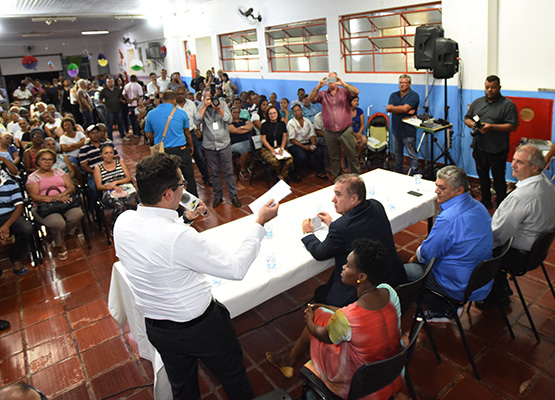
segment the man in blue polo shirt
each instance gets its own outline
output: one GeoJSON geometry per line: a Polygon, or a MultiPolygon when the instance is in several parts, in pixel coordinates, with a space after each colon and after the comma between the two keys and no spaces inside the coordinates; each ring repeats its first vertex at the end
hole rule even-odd
{"type": "Polygon", "coordinates": [[[12,234],[16,238],[9,258],[12,265],[13,272],[18,275],[24,275],[28,270],[20,261],[23,253],[26,249],[27,243],[31,241],[31,237],[33,230],[32,224],[22,216],[23,210],[23,201],[20,188],[6,170],[13,174],[17,174],[17,168],[9,160],[0,155],[0,162],[1,166],[0,175],[0,244],[5,244],[12,234]]]}
{"type": "MultiPolygon", "coordinates": [[[[189,118],[184,110],[177,108],[174,113],[171,119],[164,142],[165,153],[174,154],[181,158],[181,164],[180,168],[185,179],[188,183],[186,188],[188,192],[198,197],[198,195],[191,157],[194,152],[194,147],[189,128],[189,118]]],[[[145,135],[156,144],[161,142],[166,124],[171,113],[176,106],[176,94],[170,90],[163,93],[162,104],[147,114],[145,126],[145,135]]]]}
{"type": "Polygon", "coordinates": [[[392,113],[392,131],[394,138],[395,172],[403,173],[404,150],[405,146],[410,159],[411,174],[415,174],[419,172],[418,157],[416,150],[416,127],[403,122],[402,119],[416,114],[418,108],[419,100],[418,94],[411,89],[411,76],[404,74],[399,77],[399,91],[392,93],[389,99],[386,111],[392,113]]]}
{"type": "MultiPolygon", "coordinates": [[[[444,294],[456,300],[462,301],[471,275],[474,269],[481,261],[491,258],[492,254],[493,240],[490,215],[482,204],[471,197],[468,191],[469,187],[467,175],[461,168],[453,166],[446,166],[437,172],[436,187],[437,200],[442,210],[437,217],[433,228],[428,236],[417,249],[416,255],[411,258],[405,268],[409,281],[413,281],[422,276],[426,265],[434,256],[436,260],[428,277],[426,288],[444,294]]],[[[454,317],[449,311],[448,305],[431,295],[424,298],[430,309],[425,311],[425,317],[429,323],[443,323],[451,321],[454,317]]],[[[488,295],[493,284],[493,280],[471,294],[470,300],[482,300],[488,295]]]]}

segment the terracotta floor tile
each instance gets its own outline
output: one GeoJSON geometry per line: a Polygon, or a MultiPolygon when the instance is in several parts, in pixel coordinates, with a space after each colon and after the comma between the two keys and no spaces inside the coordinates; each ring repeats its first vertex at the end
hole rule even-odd
{"type": "Polygon", "coordinates": [[[244,332],[262,324],[264,320],[260,314],[255,311],[245,313],[233,318],[233,322],[238,336],[244,332]]]}
{"type": "Polygon", "coordinates": [[[94,399],[90,395],[86,386],[87,385],[83,383],[73,388],[63,392],[51,398],[54,400],[77,400],[77,399],[81,400],[94,399]]]}
{"type": "Polygon", "coordinates": [[[23,321],[25,327],[32,325],[50,318],[54,316],[58,315],[64,312],[62,302],[60,298],[54,298],[54,299],[40,303],[30,307],[23,310],[23,321]]]}
{"type": "Polygon", "coordinates": [[[304,308],[301,308],[300,310],[284,316],[278,319],[272,323],[272,327],[273,326],[293,343],[295,342],[302,332],[305,326],[304,317],[304,308]]]}
{"type": "MultiPolygon", "coordinates": [[[[544,292],[547,287],[547,283],[538,281],[534,279],[530,279],[525,276],[523,277],[518,277],[517,279],[520,287],[526,300],[530,302],[534,301],[539,295],[539,294],[544,292]]],[[[511,281],[511,286],[516,296],[518,296],[517,291],[512,282],[511,281]]]]}
{"type": "Polygon", "coordinates": [[[72,356],[76,355],[76,351],[73,338],[69,333],[27,350],[27,361],[29,365],[30,373],[33,374],[58,362],[66,359],[72,356]]]}
{"type": "Polygon", "coordinates": [[[23,351],[22,331],[20,330],[0,337],[0,360],[13,355],[22,351],[23,351]]]}
{"type": "Polygon", "coordinates": [[[23,309],[43,302],[49,300],[55,299],[59,297],[58,289],[56,284],[51,284],[49,285],[45,285],[41,287],[25,292],[21,296],[23,309]]]}
{"type": "Polygon", "coordinates": [[[298,304],[304,304],[313,298],[314,293],[315,289],[324,283],[319,280],[312,277],[311,279],[297,286],[292,288],[288,291],[288,295],[292,296],[294,300],[298,302],[298,304]]]}
{"type": "Polygon", "coordinates": [[[121,334],[120,332],[111,316],[77,330],[74,333],[77,343],[79,352],[82,352],[98,344],[121,334]]]}
{"type": "MultiPolygon", "coordinates": [[[[434,355],[430,352],[421,348],[417,348],[413,355],[409,368],[410,374],[413,384],[418,391],[425,393],[428,398],[436,399],[441,391],[450,384],[454,383],[460,372],[449,363],[444,361],[441,365],[438,365],[434,355]]],[[[427,398],[422,396],[418,398],[427,398]]]]}
{"type": "Polygon", "coordinates": [[[72,310],[90,303],[98,299],[103,297],[103,293],[96,283],[94,283],[72,292],[64,296],[63,300],[66,310],[72,310]]]}
{"type": "Polygon", "coordinates": [[[555,380],[553,380],[543,376],[541,376],[530,391],[524,398],[527,400],[542,400],[552,398],[555,391],[555,380]]]}
{"type": "Polygon", "coordinates": [[[111,278],[107,278],[100,281],[99,282],[99,283],[106,297],[110,296],[109,295],[109,290],[110,286],[111,278]]]}
{"type": "Polygon", "coordinates": [[[266,327],[266,328],[257,330],[249,333],[240,338],[240,342],[244,353],[247,353],[253,361],[257,363],[265,360],[265,353],[269,350],[281,349],[289,343],[277,330],[266,327]]]}
{"type": "Polygon", "coordinates": [[[153,382],[154,380],[154,372],[153,367],[151,362],[145,359],[141,358],[139,358],[139,360],[149,379],[149,380],[153,382]]]}
{"type": "Polygon", "coordinates": [[[59,289],[61,296],[77,290],[94,283],[95,279],[93,275],[89,270],[85,272],[81,273],[59,281],[59,289]]]}
{"type": "MultiPolygon", "coordinates": [[[[547,336],[555,339],[555,326],[550,322],[555,316],[555,310],[549,310],[535,305],[529,306],[529,310],[536,328],[540,334],[548,335],[547,336]]],[[[526,315],[523,312],[517,323],[527,328],[531,329],[529,321],[526,315]]]]}
{"type": "Polygon", "coordinates": [[[446,395],[442,397],[442,400],[466,400],[470,399],[475,400],[496,400],[500,398],[500,393],[495,394],[486,387],[472,377],[467,376],[455,384],[446,395]]]}
{"type": "Polygon", "coordinates": [[[143,385],[148,383],[140,372],[135,362],[131,361],[127,363],[109,371],[92,380],[91,381],[91,385],[97,398],[103,398],[118,393],[123,389],[143,385]]]}
{"type": "Polygon", "coordinates": [[[77,308],[68,312],[68,317],[71,325],[73,329],[77,329],[84,326],[92,323],[109,315],[108,306],[107,308],[106,302],[103,298],[99,298],[93,302],[77,308]]]}
{"type": "Polygon", "coordinates": [[[510,354],[528,364],[540,369],[545,366],[545,365],[555,353],[555,345],[546,340],[542,340],[541,344],[537,344],[532,331],[519,325],[513,327],[515,335],[515,340],[511,339],[509,335],[502,336],[496,344],[496,350],[510,354]]]}
{"type": "Polygon", "coordinates": [[[55,268],[54,275],[58,278],[56,279],[62,280],[77,274],[84,272],[88,270],[88,266],[81,260],[72,261],[70,263],[59,266],[55,268]]]}
{"type": "Polygon", "coordinates": [[[45,395],[50,396],[66,390],[78,384],[84,380],[84,375],[79,363],[77,357],[73,357],[51,366],[31,376],[32,385],[38,388],[45,395]]]}
{"type": "Polygon", "coordinates": [[[127,361],[130,357],[130,352],[121,336],[117,336],[117,337],[95,346],[82,353],[82,358],[88,375],[91,379],[102,372],[111,368],[116,365],[127,361]]]}
{"type": "Polygon", "coordinates": [[[20,315],[19,311],[15,313],[2,315],[2,317],[1,318],[10,322],[10,328],[1,332],[0,333],[0,337],[6,336],[11,334],[17,331],[22,329],[22,324],[20,315]]]}
{"type": "Polygon", "coordinates": [[[402,248],[403,247],[411,243],[416,240],[419,240],[419,236],[414,234],[408,230],[404,230],[399,232],[394,235],[394,240],[395,244],[399,244],[402,248]]]}
{"type": "Polygon", "coordinates": [[[251,382],[255,396],[258,396],[274,391],[274,387],[272,385],[260,371],[255,368],[253,368],[249,370],[248,369],[247,373],[251,382]]]}
{"type": "Polygon", "coordinates": [[[496,350],[489,350],[477,364],[481,376],[484,383],[490,385],[495,389],[511,397],[516,398],[520,392],[521,386],[531,379],[535,375],[534,371],[519,361],[496,350]]]}
{"type": "Polygon", "coordinates": [[[428,226],[427,222],[420,222],[418,223],[413,225],[406,228],[406,231],[408,231],[413,234],[421,238],[428,235],[428,226]]]}
{"type": "MultiPolygon", "coordinates": [[[[93,272],[97,280],[100,281],[107,278],[110,278],[112,273],[113,263],[114,262],[109,262],[111,263],[97,264],[97,265],[93,270],[93,272]]],[[[104,253],[100,253],[102,254],[106,254],[106,252],[104,253]]]]}
{"type": "Polygon", "coordinates": [[[20,301],[19,296],[12,296],[10,297],[0,301],[0,309],[3,314],[9,314],[14,313],[19,311],[20,307],[20,301]]]}
{"type": "Polygon", "coordinates": [[[153,393],[152,389],[148,388],[144,389],[142,389],[137,391],[133,394],[131,396],[127,397],[127,400],[153,400],[153,393]]]}
{"type": "Polygon", "coordinates": [[[545,292],[540,297],[537,301],[537,304],[546,307],[550,309],[555,309],[555,300],[550,290],[547,288],[545,292]]]}
{"type": "Polygon", "coordinates": [[[116,256],[113,248],[110,250],[96,254],[88,256],[87,259],[89,264],[92,268],[96,268],[100,266],[109,265],[113,264],[115,262],[119,260],[116,256]]]}
{"type": "Polygon", "coordinates": [[[18,286],[18,282],[14,280],[9,282],[5,281],[4,277],[0,282],[0,299],[3,300],[16,295],[17,294],[18,286]]]}
{"type": "Polygon", "coordinates": [[[3,386],[20,379],[26,375],[25,366],[25,361],[24,354],[25,353],[21,352],[6,358],[0,361],[0,386],[3,386]]]}
{"type": "Polygon", "coordinates": [[[256,309],[261,316],[267,321],[272,319],[280,315],[297,307],[297,305],[285,294],[281,294],[276,296],[260,305],[256,309]]]}
{"type": "Polygon", "coordinates": [[[31,269],[19,282],[20,291],[23,292],[54,283],[54,279],[51,271],[42,271],[35,269],[31,269]]]}
{"type": "Polygon", "coordinates": [[[64,315],[59,315],[26,328],[24,333],[28,347],[30,348],[45,342],[69,332],[69,327],[66,319],[64,315]]]}

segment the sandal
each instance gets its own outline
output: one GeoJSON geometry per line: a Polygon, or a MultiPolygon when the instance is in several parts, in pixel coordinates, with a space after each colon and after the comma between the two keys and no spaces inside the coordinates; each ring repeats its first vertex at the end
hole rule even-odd
{"type": "Polygon", "coordinates": [[[65,251],[58,253],[58,259],[61,261],[67,260],[68,258],[68,253],[67,248],[65,251]]]}
{"type": "Polygon", "coordinates": [[[247,180],[249,179],[249,175],[248,171],[240,171],[239,173],[241,180],[247,180]]]}
{"type": "Polygon", "coordinates": [[[290,379],[293,377],[294,373],[294,368],[289,366],[286,366],[284,360],[283,356],[278,360],[274,352],[269,351],[267,352],[266,353],[266,358],[270,364],[271,364],[277,368],[285,378],[290,379]]]}
{"type": "Polygon", "coordinates": [[[19,269],[18,267],[16,270],[16,267],[12,265],[12,269],[15,274],[19,276],[26,274],[28,272],[28,268],[24,266],[21,265],[19,269]]]}

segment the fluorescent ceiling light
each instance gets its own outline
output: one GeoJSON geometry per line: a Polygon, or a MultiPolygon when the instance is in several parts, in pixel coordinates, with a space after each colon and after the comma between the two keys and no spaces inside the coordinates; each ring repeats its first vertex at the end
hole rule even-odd
{"type": "Polygon", "coordinates": [[[138,19],[147,19],[147,16],[143,15],[120,15],[118,16],[114,16],[115,19],[120,20],[125,20],[129,19],[133,20],[138,19]]]}
{"type": "Polygon", "coordinates": [[[51,17],[40,17],[32,18],[33,23],[34,22],[56,22],[67,21],[72,22],[76,21],[77,17],[57,17],[53,16],[51,17]]]}
{"type": "Polygon", "coordinates": [[[100,31],[82,31],[81,34],[84,35],[103,35],[111,33],[107,30],[101,30],[103,31],[98,30],[100,31]]]}
{"type": "Polygon", "coordinates": [[[21,37],[42,37],[49,36],[53,33],[51,32],[28,32],[26,33],[21,33],[21,37]]]}

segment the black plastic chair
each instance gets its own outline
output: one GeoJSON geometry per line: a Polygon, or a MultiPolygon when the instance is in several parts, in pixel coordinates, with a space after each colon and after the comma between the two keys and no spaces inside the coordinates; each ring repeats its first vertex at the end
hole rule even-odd
{"type": "MultiPolygon", "coordinates": [[[[476,379],[481,380],[463,328],[456,308],[463,307],[468,301],[473,292],[492,281],[500,270],[502,259],[509,249],[514,238],[510,238],[501,248],[498,256],[481,262],[474,269],[469,280],[465,293],[463,301],[459,301],[439,292],[428,290],[427,293],[431,293],[442,300],[447,303],[456,322],[466,353],[475,375],[476,379]]],[[[508,329],[513,339],[514,334],[503,309],[497,302],[501,311],[508,329]]]]}
{"type": "Polygon", "coordinates": [[[540,343],[540,337],[535,326],[522,292],[517,280],[517,276],[523,276],[529,271],[536,269],[539,266],[541,266],[546,279],[552,294],[555,300],[555,291],[551,282],[550,278],[544,265],[544,261],[548,255],[550,247],[555,237],[555,231],[550,231],[539,236],[534,243],[527,257],[525,264],[517,271],[507,268],[502,268],[501,270],[509,274],[511,279],[514,283],[533,332],[538,343],[540,343]]]}
{"type": "Polygon", "coordinates": [[[416,304],[416,310],[410,332],[412,333],[419,320],[424,320],[424,327],[426,331],[438,363],[441,364],[441,359],[428,324],[425,319],[422,318],[423,313],[422,302],[426,290],[425,286],[430,272],[436,259],[432,258],[427,264],[423,275],[418,279],[414,281],[399,285],[395,289],[399,298],[401,306],[401,313],[403,314],[412,307],[413,304],[416,304]]]}
{"type": "MultiPolygon", "coordinates": [[[[409,345],[398,354],[388,359],[370,363],[366,363],[359,367],[353,376],[347,400],[356,400],[378,391],[390,384],[405,370],[405,379],[412,399],[416,400],[414,389],[408,373],[408,366],[415,348],[418,335],[425,321],[420,321],[411,334],[409,340],[409,345]]],[[[303,366],[299,371],[304,382],[302,399],[306,399],[307,394],[310,389],[311,391],[322,399],[337,400],[341,399],[327,388],[327,386],[311,371],[307,368],[303,366]]]]}

